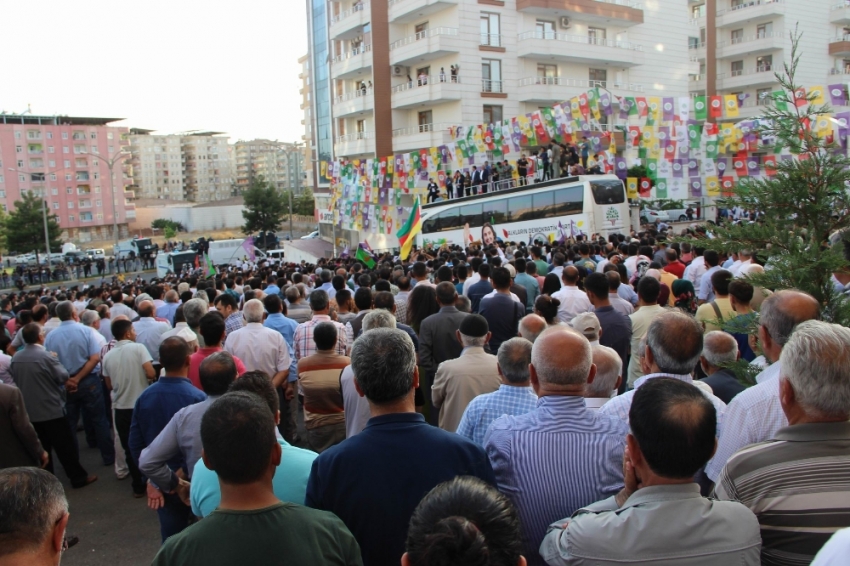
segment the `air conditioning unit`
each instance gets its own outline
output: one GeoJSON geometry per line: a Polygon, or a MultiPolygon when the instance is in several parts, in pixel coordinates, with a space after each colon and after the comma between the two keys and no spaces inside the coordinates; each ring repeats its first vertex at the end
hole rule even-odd
{"type": "Polygon", "coordinates": [[[392,68],[392,77],[404,77],[408,75],[409,71],[407,67],[398,65],[394,65],[392,68]]]}
{"type": "Polygon", "coordinates": [[[566,16],[562,16],[561,18],[560,16],[559,22],[561,29],[569,29],[571,24],[570,18],[566,16]]]}

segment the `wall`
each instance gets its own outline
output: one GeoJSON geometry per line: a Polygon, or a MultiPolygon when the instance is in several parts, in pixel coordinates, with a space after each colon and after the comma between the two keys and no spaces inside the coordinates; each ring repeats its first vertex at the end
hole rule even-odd
{"type": "Polygon", "coordinates": [[[244,221],[242,215],[243,205],[230,205],[211,207],[194,207],[186,205],[168,205],[166,206],[149,206],[137,208],[135,221],[131,223],[131,231],[143,228],[149,228],[153,221],[160,218],[164,218],[179,222],[190,232],[196,232],[211,231],[223,229],[237,229],[241,227],[244,221]]]}

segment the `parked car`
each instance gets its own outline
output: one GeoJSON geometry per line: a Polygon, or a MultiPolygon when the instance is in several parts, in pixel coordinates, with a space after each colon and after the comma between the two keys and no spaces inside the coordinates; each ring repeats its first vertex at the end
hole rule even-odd
{"type": "Polygon", "coordinates": [[[88,249],[84,251],[92,260],[96,260],[101,258],[105,258],[105,250],[100,248],[96,249],[88,249]]]}
{"type": "Polygon", "coordinates": [[[319,234],[318,229],[317,231],[311,232],[311,233],[301,237],[301,239],[314,239],[319,237],[319,234]]]}
{"type": "Polygon", "coordinates": [[[695,221],[701,217],[700,211],[701,205],[697,202],[691,202],[689,203],[684,203],[684,206],[680,208],[676,208],[668,209],[664,211],[667,214],[670,221],[676,221],[683,222],[688,221],[687,211],[688,207],[692,209],[692,217],[695,221]]]}
{"type": "Polygon", "coordinates": [[[650,209],[650,208],[645,207],[640,210],[640,220],[641,224],[653,224],[657,221],[667,222],[669,218],[667,211],[650,209]]]}

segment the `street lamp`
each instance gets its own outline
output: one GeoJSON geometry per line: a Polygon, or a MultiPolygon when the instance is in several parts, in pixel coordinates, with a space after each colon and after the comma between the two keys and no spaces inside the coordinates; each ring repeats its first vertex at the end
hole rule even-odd
{"type": "MultiPolygon", "coordinates": [[[[293,238],[293,221],[292,216],[293,212],[292,195],[295,190],[300,191],[300,183],[301,179],[300,166],[300,158],[295,160],[295,182],[294,187],[291,185],[289,192],[289,236],[290,242],[293,238]]],[[[287,166],[289,169],[292,153],[300,154],[303,148],[301,143],[295,142],[289,148],[282,151],[287,157],[287,166]]]]}
{"type": "MultiPolygon", "coordinates": [[[[131,155],[125,151],[126,150],[121,149],[110,158],[99,157],[103,159],[109,168],[110,176],[110,190],[112,195],[113,217],[113,232],[114,244],[118,244],[118,240],[117,211],[116,196],[114,188],[114,177],[113,166],[119,161],[131,155]]],[[[122,185],[122,194],[123,192],[123,183],[122,185]]]]}

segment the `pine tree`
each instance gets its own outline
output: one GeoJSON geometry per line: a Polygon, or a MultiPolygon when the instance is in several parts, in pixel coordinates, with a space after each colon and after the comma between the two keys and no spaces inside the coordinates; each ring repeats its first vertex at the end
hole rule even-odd
{"type": "Polygon", "coordinates": [[[733,195],[718,200],[718,206],[760,211],[760,218],[756,223],[724,224],[710,228],[713,240],[690,241],[697,245],[728,251],[751,250],[766,266],[764,274],[751,274],[747,277],[755,285],[774,290],[795,288],[811,294],[822,306],[823,319],[850,326],[850,301],[835,290],[831,274],[848,269],[850,262],[844,255],[845,246],[850,250],[850,193],[850,162],[843,147],[833,141],[831,124],[827,135],[816,128],[818,118],[822,120],[832,112],[829,106],[814,104],[815,94],[805,92],[794,78],[799,64],[798,46],[800,35],[792,36],[791,61],[784,64],[784,72],[774,74],[782,88],[771,95],[772,103],[766,106],[760,130],[762,140],[775,140],[775,151],[788,150],[794,158],[784,161],[778,154],[772,176],[741,178],[733,195]]]}
{"type": "Polygon", "coordinates": [[[261,231],[272,232],[277,232],[282,224],[284,216],[288,214],[289,208],[286,196],[278,192],[274,186],[261,177],[252,183],[251,187],[243,192],[244,204],[244,209],[242,213],[245,222],[242,228],[242,233],[249,234],[261,231]]]}
{"type": "MultiPolygon", "coordinates": [[[[22,199],[14,202],[14,210],[9,213],[4,223],[7,249],[23,253],[35,252],[40,256],[45,250],[45,244],[43,200],[37,197],[31,192],[22,193],[22,199]]],[[[60,239],[61,231],[58,221],[58,217],[54,214],[47,214],[47,220],[50,251],[58,253],[61,249],[62,243],[60,239]]]]}

